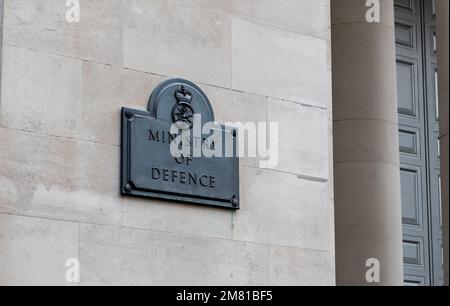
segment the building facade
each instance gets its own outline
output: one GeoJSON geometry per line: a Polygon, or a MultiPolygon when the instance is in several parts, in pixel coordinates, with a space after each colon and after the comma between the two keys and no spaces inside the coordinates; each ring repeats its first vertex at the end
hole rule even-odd
{"type": "Polygon", "coordinates": [[[404,285],[440,285],[448,281],[448,0],[373,1],[349,0],[79,0],[0,0],[1,97],[0,102],[0,285],[404,285]],[[207,94],[218,122],[278,122],[278,164],[266,170],[260,167],[260,158],[245,157],[240,160],[240,209],[236,211],[150,199],[121,196],[121,107],[145,111],[152,92],[162,81],[178,76],[194,82],[207,94]],[[366,271],[379,265],[380,281],[369,282],[366,271]],[[79,278],[67,276],[73,267],[79,268],[79,278]]]}

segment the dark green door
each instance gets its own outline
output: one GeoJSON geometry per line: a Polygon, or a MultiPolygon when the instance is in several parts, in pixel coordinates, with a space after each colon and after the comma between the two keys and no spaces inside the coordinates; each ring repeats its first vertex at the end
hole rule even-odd
{"type": "Polygon", "coordinates": [[[438,127],[439,112],[437,100],[437,76],[436,53],[435,20],[435,0],[395,0],[395,30],[396,36],[399,130],[401,174],[403,230],[403,243],[405,278],[405,285],[443,285],[442,229],[440,189],[440,173],[438,127]]]}

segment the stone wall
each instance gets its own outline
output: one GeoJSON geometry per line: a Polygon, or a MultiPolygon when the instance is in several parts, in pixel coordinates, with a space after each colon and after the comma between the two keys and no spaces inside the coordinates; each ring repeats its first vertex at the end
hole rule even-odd
{"type": "Polygon", "coordinates": [[[0,2],[4,13],[3,26],[0,115],[0,285],[65,284],[66,262],[67,258],[79,258],[81,267],[81,285],[331,285],[335,284],[334,259],[331,132],[330,9],[328,0],[81,0],[81,19],[79,23],[67,23],[65,0],[5,0],[0,2]],[[160,81],[175,76],[191,79],[207,92],[219,121],[278,121],[280,126],[279,143],[280,160],[276,169],[262,170],[254,160],[244,159],[241,164],[241,210],[237,212],[157,201],[124,198],[119,195],[120,107],[125,106],[145,110],[150,92],[160,81]]]}

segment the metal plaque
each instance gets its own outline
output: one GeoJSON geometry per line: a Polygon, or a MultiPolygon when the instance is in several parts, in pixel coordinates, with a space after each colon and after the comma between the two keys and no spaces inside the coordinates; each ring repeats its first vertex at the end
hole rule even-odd
{"type": "MultiPolygon", "coordinates": [[[[237,141],[237,130],[221,125],[217,125],[216,133],[221,133],[223,141],[233,144],[232,157],[186,157],[182,156],[174,157],[170,150],[171,143],[177,135],[171,132],[171,125],[176,124],[180,131],[193,129],[194,119],[194,114],[201,114],[201,125],[210,122],[214,122],[214,113],[206,94],[196,85],[189,81],[181,79],[170,79],[157,86],[151,95],[148,106],[148,112],[126,108],[122,108],[121,118],[122,122],[121,145],[121,194],[128,196],[134,196],[163,199],[202,205],[234,209],[239,209],[239,160],[236,153],[237,141]]],[[[206,143],[209,135],[202,133],[199,139],[201,145],[217,145],[206,143]]]]}

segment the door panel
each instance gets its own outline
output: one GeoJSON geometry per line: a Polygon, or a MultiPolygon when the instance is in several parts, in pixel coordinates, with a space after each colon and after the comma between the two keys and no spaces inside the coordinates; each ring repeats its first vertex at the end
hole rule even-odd
{"type": "Polygon", "coordinates": [[[439,110],[436,101],[437,70],[436,59],[436,41],[434,23],[435,16],[433,0],[395,0],[395,31],[396,37],[398,97],[399,131],[403,228],[403,243],[405,278],[405,285],[440,285],[442,280],[441,252],[442,240],[442,227],[440,219],[440,211],[438,129],[439,110]]]}
{"type": "Polygon", "coordinates": [[[439,140],[439,115],[437,81],[438,70],[437,72],[436,41],[435,14],[435,0],[428,0],[424,2],[424,10],[425,54],[425,63],[426,77],[425,82],[426,86],[427,114],[427,134],[429,141],[428,151],[429,153],[429,189],[430,221],[430,238],[431,240],[430,251],[432,255],[432,285],[443,285],[443,265],[442,220],[441,216],[440,175],[439,140]]]}

